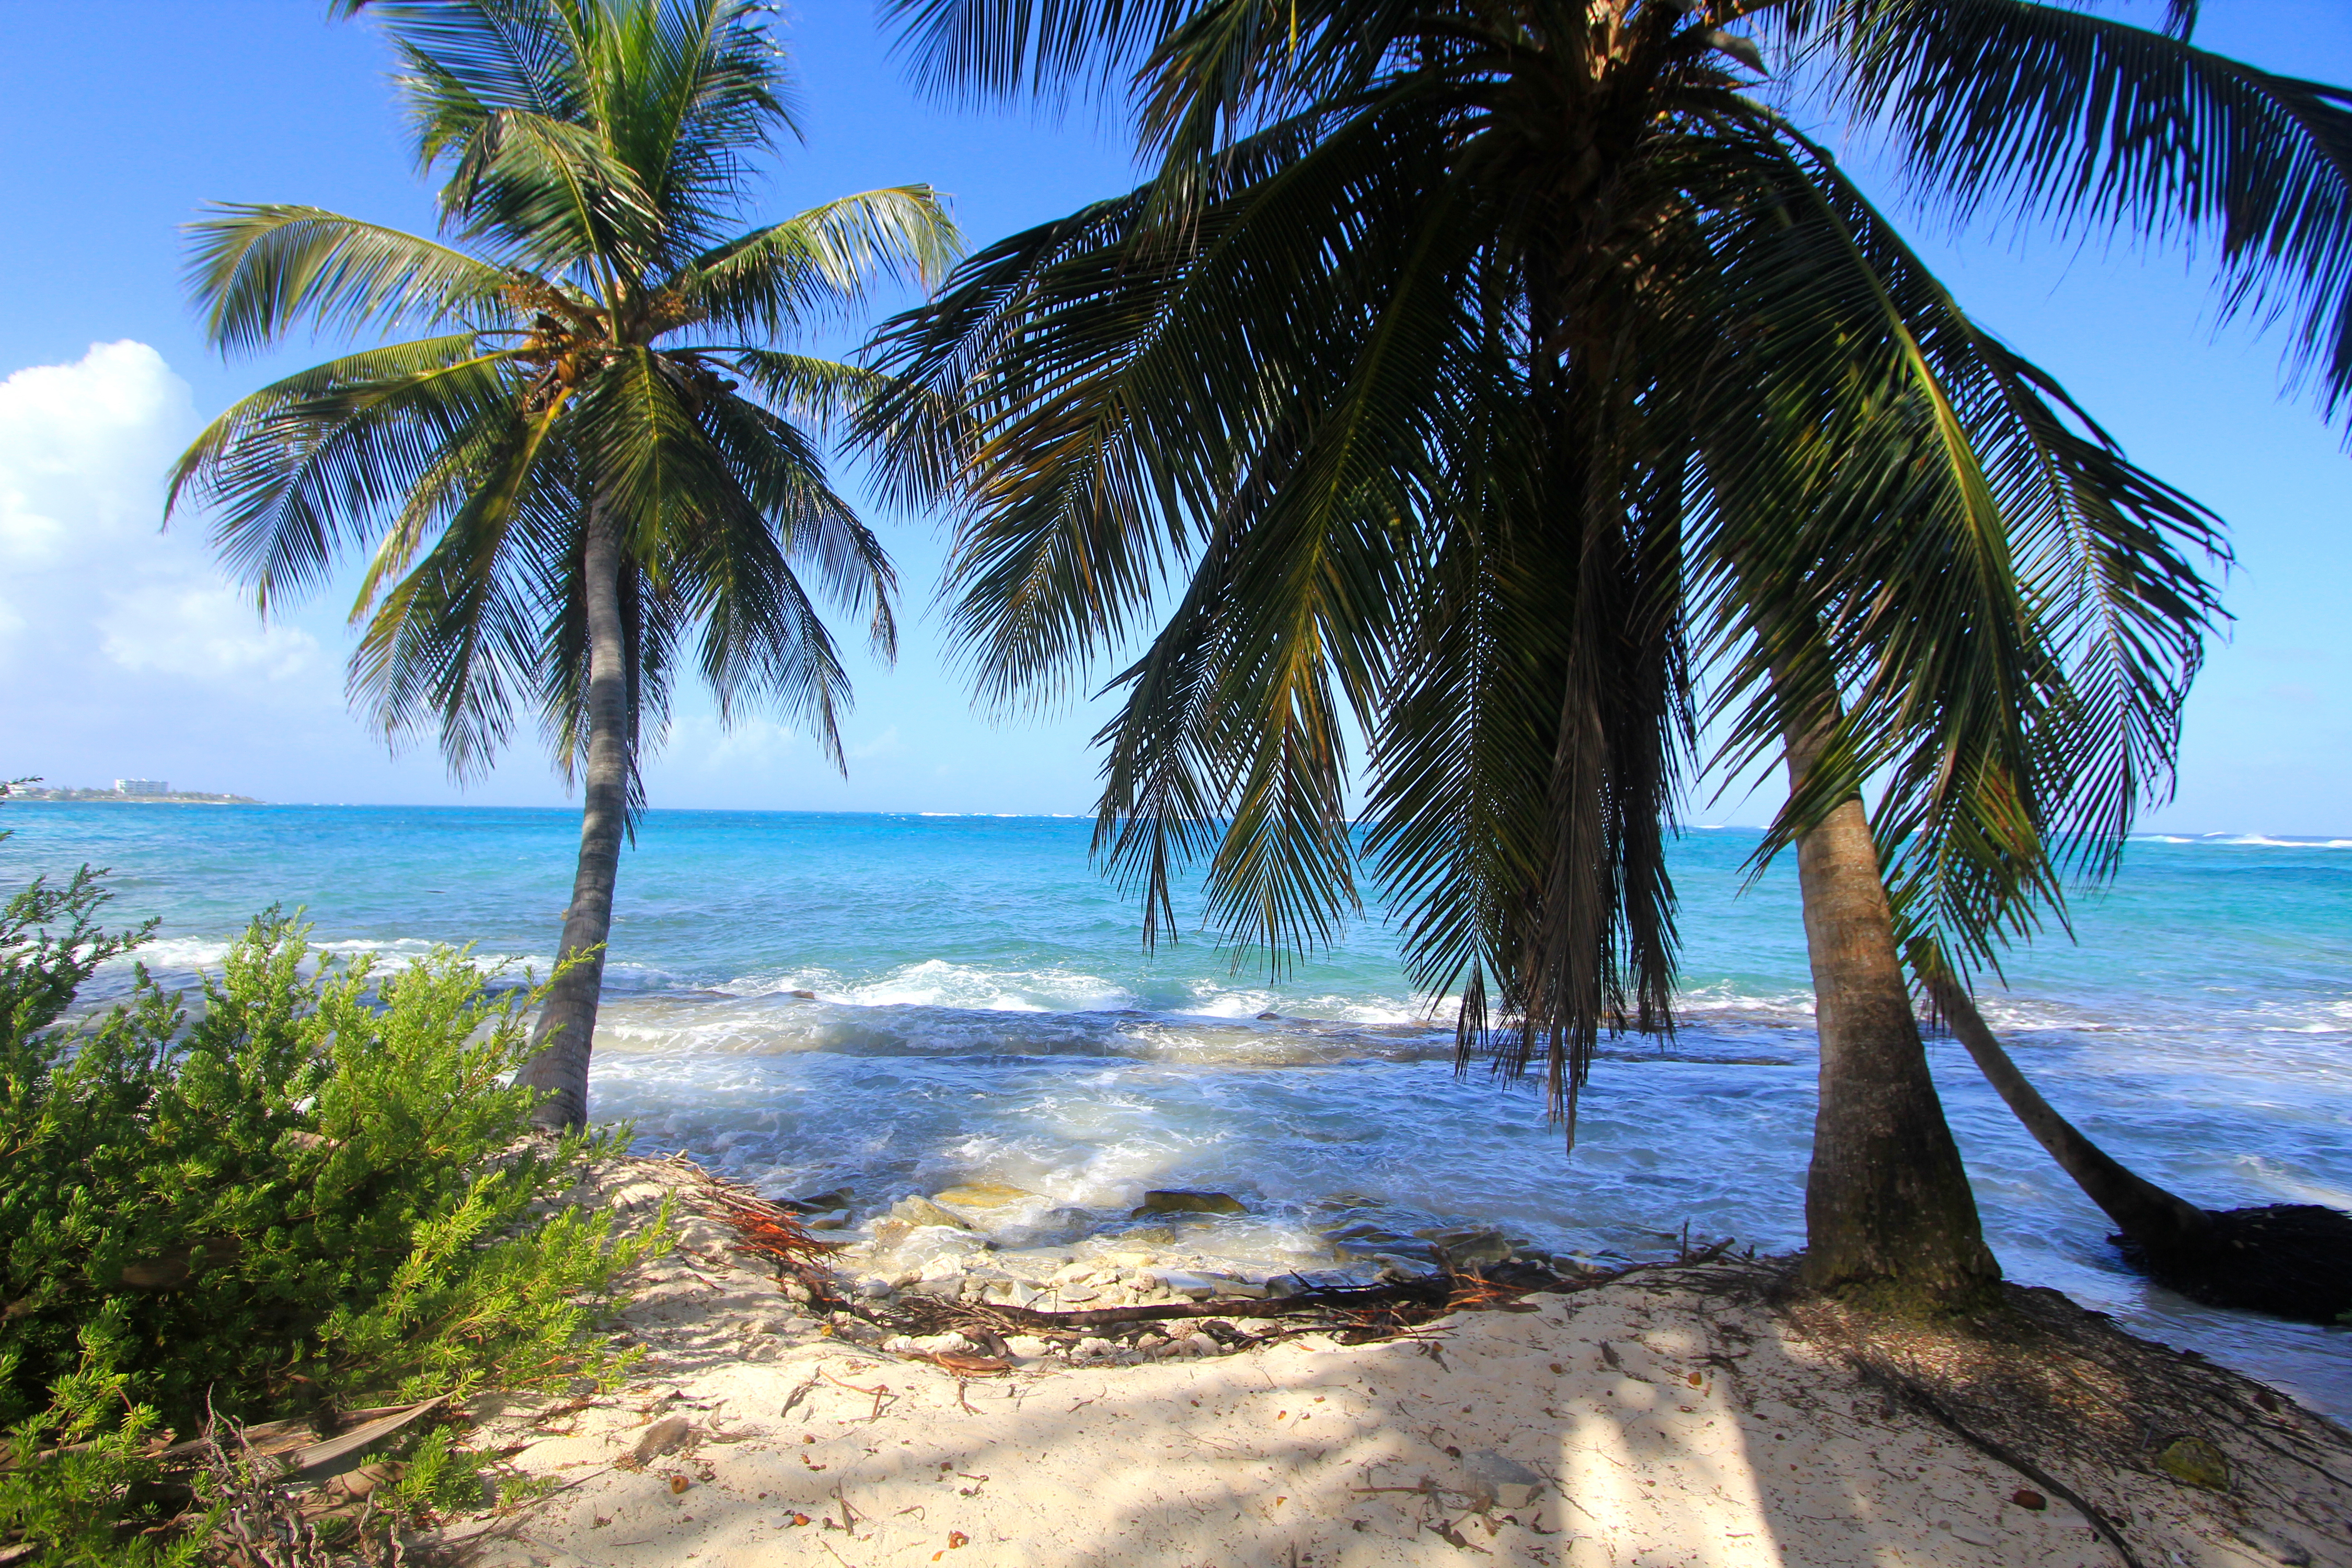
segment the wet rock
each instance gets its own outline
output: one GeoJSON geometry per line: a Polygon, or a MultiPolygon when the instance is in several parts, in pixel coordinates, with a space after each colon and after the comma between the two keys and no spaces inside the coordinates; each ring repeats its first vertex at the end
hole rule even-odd
{"type": "Polygon", "coordinates": [[[814,991],[807,989],[791,989],[784,994],[796,999],[810,1000],[816,999],[817,994],[814,991]]]}
{"type": "Polygon", "coordinates": [[[1265,1296],[1277,1299],[1289,1297],[1313,1290],[1350,1288],[1360,1282],[1344,1274],[1331,1271],[1314,1270],[1290,1273],[1269,1279],[1263,1288],[1265,1296]]]}
{"type": "Polygon", "coordinates": [[[1265,1011],[1256,1015],[1257,1021],[1272,1021],[1279,1019],[1280,1016],[1276,1011],[1265,1011]]]}
{"type": "Polygon", "coordinates": [[[1008,1184],[984,1182],[964,1184],[943,1190],[932,1195],[933,1203],[956,1208],[998,1208],[1038,1198],[1040,1194],[1008,1184]]]}
{"type": "Polygon", "coordinates": [[[838,1210],[846,1210],[854,1200],[854,1188],[845,1185],[796,1198],[778,1200],[779,1205],[802,1215],[820,1214],[838,1210]]]}
{"type": "Polygon", "coordinates": [[[1465,1453],[1462,1461],[1474,1507],[1482,1505],[1515,1509],[1526,1508],[1547,1484],[1544,1477],[1527,1466],[1488,1448],[1465,1453]]]}
{"type": "Polygon", "coordinates": [[[894,1281],[877,1275],[869,1275],[860,1279],[856,1288],[856,1295],[868,1300],[886,1300],[895,1292],[896,1286],[894,1281]]]}
{"type": "Polygon", "coordinates": [[[1148,1214],[1244,1214],[1248,1212],[1241,1201],[1228,1194],[1218,1192],[1171,1189],[1147,1191],[1140,1207],[1134,1211],[1132,1217],[1141,1217],[1148,1214]]]}
{"type": "Polygon", "coordinates": [[[1409,1258],[1423,1264],[1424,1273],[1438,1263],[1437,1248],[1427,1240],[1373,1221],[1360,1220],[1322,1232],[1337,1256],[1342,1259],[1409,1258]]]}
{"type": "Polygon", "coordinates": [[[1174,1229],[1164,1226],[1152,1226],[1135,1228],[1125,1233],[1124,1239],[1133,1242],[1157,1246],[1173,1246],[1179,1238],[1174,1229]]]}
{"type": "Polygon", "coordinates": [[[1501,1232],[1484,1226],[1454,1226],[1425,1229],[1415,1233],[1416,1237],[1431,1244],[1445,1262],[1454,1269],[1492,1267],[1508,1260],[1514,1254],[1513,1244],[1501,1232]]]}
{"type": "Polygon", "coordinates": [[[2177,1437],[2158,1451],[2154,1459],[2158,1468],[2178,1480],[2210,1490],[2228,1491],[2231,1479],[2228,1458],[2215,1444],[2192,1435],[2177,1437]]]}
{"type": "Polygon", "coordinates": [[[968,1231],[973,1228],[965,1219],[929,1198],[919,1194],[909,1194],[894,1205],[889,1212],[889,1217],[902,1221],[910,1226],[941,1226],[968,1231]]]}
{"type": "Polygon", "coordinates": [[[848,1220],[848,1209],[843,1208],[825,1213],[813,1214],[805,1218],[805,1226],[811,1230],[833,1230],[845,1228],[848,1220]]]}

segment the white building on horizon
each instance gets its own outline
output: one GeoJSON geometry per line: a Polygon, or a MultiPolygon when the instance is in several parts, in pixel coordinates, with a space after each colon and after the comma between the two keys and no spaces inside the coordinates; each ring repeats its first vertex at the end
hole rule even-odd
{"type": "Polygon", "coordinates": [[[114,781],[115,793],[129,795],[160,795],[171,794],[168,781],[131,778],[119,778],[114,781]]]}

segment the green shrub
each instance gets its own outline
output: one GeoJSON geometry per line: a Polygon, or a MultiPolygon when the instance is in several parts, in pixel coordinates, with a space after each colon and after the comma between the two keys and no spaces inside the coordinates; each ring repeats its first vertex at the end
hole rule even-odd
{"type": "MultiPolygon", "coordinates": [[[[195,1432],[208,1418],[247,1423],[335,1407],[614,1377],[624,1363],[592,1329],[614,1276],[659,1245],[660,1225],[633,1241],[614,1241],[610,1218],[554,1202],[590,1161],[614,1152],[619,1132],[546,1138],[530,1128],[532,1092],[509,1081],[529,1049],[525,1011],[535,993],[494,994],[466,953],[445,950],[381,976],[370,960],[314,962],[302,927],[274,910],[256,920],[193,1007],[163,992],[141,968],[130,1001],[77,1027],[58,1024],[96,967],[146,934],[108,935],[94,921],[105,895],[87,871],[62,888],[38,882],[0,910],[0,1421],[20,1462],[45,1447],[95,1439],[99,1446],[0,1473],[0,1542],[63,1528],[37,1522],[67,1488],[127,1497],[152,1431],[195,1432]]],[[[437,1498],[480,1487],[444,1438],[428,1438],[417,1486],[437,1498]]]]}

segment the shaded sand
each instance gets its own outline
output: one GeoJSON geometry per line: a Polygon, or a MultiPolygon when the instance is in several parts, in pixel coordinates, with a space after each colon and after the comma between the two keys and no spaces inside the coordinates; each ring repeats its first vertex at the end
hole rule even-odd
{"type": "MultiPolygon", "coordinates": [[[[677,1251],[647,1266],[625,1328],[648,1352],[631,1386],[592,1403],[484,1401],[469,1447],[507,1451],[502,1515],[449,1522],[442,1542],[484,1568],[538,1565],[1020,1564],[1158,1568],[1497,1563],[1706,1568],[1774,1564],[2110,1564],[2125,1559],[2058,1496],[2013,1500],[2036,1484],[1955,1435],[1903,1393],[1908,1379],[1975,1433],[2021,1456],[2109,1516],[2143,1564],[2352,1563],[2352,1438],[2253,1383],[2138,1342],[2042,1292],[2019,1292],[2031,1318],[2060,1323],[2060,1339],[2015,1364],[1925,1332],[1883,1336],[1833,1310],[1778,1306],[1779,1265],[1727,1263],[1644,1272],[1607,1286],[1440,1320],[1404,1340],[1340,1346],[1324,1335],[1225,1352],[1194,1333],[1133,1365],[1025,1356],[1011,1374],[961,1380],[925,1362],[848,1344],[729,1254],[727,1232],[689,1215],[677,1251]],[[2200,1490],[2155,1466],[2187,1409],[2231,1468],[2228,1491],[2200,1490]],[[2149,1367],[2184,1368],[2186,1394],[2150,1395],[2149,1367]]],[[[634,1162],[614,1196],[643,1212],[677,1170],[634,1162]]]]}

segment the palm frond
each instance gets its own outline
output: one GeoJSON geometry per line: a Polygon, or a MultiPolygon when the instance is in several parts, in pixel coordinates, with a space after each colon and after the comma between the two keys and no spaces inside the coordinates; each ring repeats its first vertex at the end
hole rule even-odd
{"type": "Polygon", "coordinates": [[[2188,44],[2194,5],[2172,5],[2166,33],[2032,0],[1809,0],[1784,12],[1791,34],[1834,52],[1830,90],[1893,132],[1915,184],[1964,219],[1994,204],[2075,233],[2119,229],[2149,240],[2210,243],[2218,249],[2223,316],[2249,314],[2264,325],[2289,318],[2289,376],[2315,380],[2321,406],[2332,417],[2352,405],[2352,89],[2270,73],[2188,44]]]}
{"type": "Polygon", "coordinates": [[[206,209],[211,215],[186,226],[191,238],[187,279],[192,293],[205,311],[207,341],[225,350],[254,350],[268,346],[305,318],[321,331],[358,333],[418,325],[488,324],[513,278],[507,270],[427,239],[308,205],[222,204],[206,209]]]}
{"type": "Polygon", "coordinates": [[[947,271],[961,250],[961,236],[929,186],[912,185],[862,193],[826,203],[777,224],[751,231],[697,257],[667,287],[682,303],[721,328],[771,336],[862,304],[877,281],[901,278],[931,288],[947,271]]]}
{"type": "Polygon", "coordinates": [[[343,551],[362,544],[382,519],[400,510],[450,453],[504,432],[520,417],[521,381],[511,373],[509,351],[482,353],[473,334],[457,334],[350,354],[279,381],[230,406],[202,433],[173,467],[165,508],[166,521],[188,505],[213,511],[213,541],[233,576],[253,587],[263,614],[324,584],[343,551]]]}

